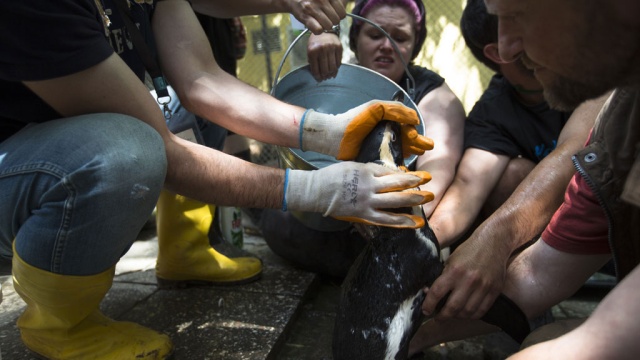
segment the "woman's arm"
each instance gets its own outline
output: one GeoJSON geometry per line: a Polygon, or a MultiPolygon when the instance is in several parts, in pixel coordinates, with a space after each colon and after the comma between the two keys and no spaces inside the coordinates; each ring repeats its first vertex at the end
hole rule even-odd
{"type": "Polygon", "coordinates": [[[424,205],[423,209],[426,216],[430,217],[454,178],[457,166],[462,156],[464,131],[465,112],[461,102],[445,83],[427,94],[418,104],[418,108],[422,115],[425,123],[425,135],[433,139],[434,143],[433,149],[418,157],[416,165],[418,170],[423,170],[431,173],[433,179],[423,187],[434,194],[434,200],[424,205]]]}

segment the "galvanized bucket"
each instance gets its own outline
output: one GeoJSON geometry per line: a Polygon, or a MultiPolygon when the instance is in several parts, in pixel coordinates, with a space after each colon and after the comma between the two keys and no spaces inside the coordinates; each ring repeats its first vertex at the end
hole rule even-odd
{"type": "MultiPolygon", "coordinates": [[[[415,109],[421,122],[417,128],[419,133],[424,136],[424,126],[422,117],[410,95],[394,82],[381,74],[358,65],[348,64],[341,64],[336,77],[319,82],[312,76],[308,65],[303,66],[288,73],[283,78],[278,80],[279,75],[285,60],[291,50],[301,37],[308,33],[306,28],[292,43],[284,55],[276,74],[271,93],[274,97],[286,102],[306,108],[310,108],[320,112],[334,114],[342,113],[371,100],[395,100],[400,101],[408,107],[415,109]]],[[[329,165],[338,162],[334,157],[310,151],[303,151],[298,149],[278,147],[278,158],[280,167],[285,168],[307,170],[315,170],[329,165]]],[[[304,224],[313,229],[321,231],[335,231],[349,228],[349,223],[324,216],[318,213],[312,213],[292,211],[293,215],[304,224]]],[[[399,52],[395,43],[387,33],[378,26],[367,19],[351,14],[347,15],[360,19],[369,23],[376,27],[389,38],[396,51],[399,52]]],[[[413,79],[407,70],[409,81],[408,87],[409,93],[413,95],[414,84],[413,79]]],[[[414,155],[404,160],[407,166],[413,164],[418,156],[414,155]]],[[[402,58],[406,70],[406,64],[402,58]]]]}

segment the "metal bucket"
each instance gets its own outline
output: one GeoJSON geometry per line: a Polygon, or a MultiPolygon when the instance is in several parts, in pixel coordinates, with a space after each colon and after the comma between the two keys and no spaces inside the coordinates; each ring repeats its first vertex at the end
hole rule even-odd
{"type": "MultiPolygon", "coordinates": [[[[337,114],[342,113],[371,100],[398,100],[408,107],[416,110],[421,123],[417,126],[418,134],[424,135],[424,127],[423,120],[417,107],[410,95],[394,82],[381,74],[358,65],[346,64],[341,64],[336,77],[319,82],[312,76],[308,65],[301,67],[290,72],[278,81],[280,71],[288,54],[300,38],[308,32],[307,29],[294,40],[285,54],[276,75],[271,94],[282,101],[306,108],[310,108],[323,113],[337,114]]],[[[330,165],[339,161],[333,157],[315,152],[283,147],[278,147],[278,158],[280,167],[285,168],[307,170],[315,170],[330,165]]],[[[320,231],[336,231],[348,228],[350,223],[323,216],[318,213],[314,213],[291,211],[292,215],[308,227],[320,231]]],[[[386,32],[368,20],[352,14],[347,15],[366,21],[379,28],[391,41],[397,51],[395,43],[386,32]]],[[[416,160],[417,156],[413,155],[405,160],[405,164],[410,167],[416,160]]],[[[413,95],[413,79],[407,70],[409,81],[408,91],[413,95]]]]}

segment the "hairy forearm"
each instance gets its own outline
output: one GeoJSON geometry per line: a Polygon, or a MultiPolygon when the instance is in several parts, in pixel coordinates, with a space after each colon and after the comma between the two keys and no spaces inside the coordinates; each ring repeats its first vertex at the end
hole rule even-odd
{"type": "Polygon", "coordinates": [[[183,106],[200,116],[239,134],[264,142],[289,147],[299,147],[299,125],[304,109],[300,107],[284,103],[224,72],[215,61],[208,40],[188,3],[180,1],[167,1],[159,3],[153,19],[153,28],[157,39],[158,51],[164,74],[177,92],[183,106]],[[178,19],[181,27],[168,26],[178,19]]]}
{"type": "Polygon", "coordinates": [[[216,150],[189,142],[172,136],[165,141],[168,165],[165,187],[175,192],[207,203],[222,205],[232,205],[246,207],[273,208],[281,208],[282,204],[284,184],[284,170],[253,164],[216,150]]]}
{"type": "Polygon", "coordinates": [[[280,13],[289,12],[286,1],[282,0],[247,0],[243,1],[211,0],[190,0],[195,10],[204,14],[220,18],[228,18],[247,15],[260,15],[274,13],[280,13]]]}
{"type": "Polygon", "coordinates": [[[516,249],[536,237],[542,232],[561,203],[568,183],[575,172],[571,157],[582,148],[599,112],[609,95],[605,95],[600,98],[583,103],[575,110],[559,136],[557,148],[541,161],[521,183],[505,203],[473,233],[472,238],[482,241],[486,246],[500,249],[509,254],[516,249]]]}
{"type": "Polygon", "coordinates": [[[570,158],[576,149],[569,145],[561,146],[537,165],[534,169],[516,189],[506,202],[478,227],[472,237],[479,237],[485,240],[495,242],[490,246],[505,246],[509,253],[539,235],[550,220],[553,214],[561,203],[565,189],[574,171],[570,158]]]}
{"type": "Polygon", "coordinates": [[[194,11],[216,17],[226,18],[244,15],[260,15],[272,13],[288,13],[292,14],[315,34],[320,34],[324,30],[329,30],[343,18],[347,15],[346,14],[343,3],[330,0],[258,0],[236,1],[204,0],[192,0],[194,11]]]}

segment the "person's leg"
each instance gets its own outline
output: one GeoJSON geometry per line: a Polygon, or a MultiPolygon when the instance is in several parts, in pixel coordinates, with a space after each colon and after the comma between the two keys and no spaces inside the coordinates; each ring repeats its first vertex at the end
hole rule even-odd
{"type": "MultiPolygon", "coordinates": [[[[193,285],[231,285],[242,284],[260,279],[262,272],[262,261],[248,252],[237,251],[231,246],[210,235],[214,221],[216,206],[185,197],[168,191],[163,191],[157,204],[156,224],[159,248],[156,270],[156,275],[160,288],[181,288],[193,285]]],[[[224,128],[200,118],[195,118],[197,128],[205,145],[218,150],[222,149],[228,132],[224,128]]],[[[175,112],[182,106],[174,91],[169,88],[173,101],[169,106],[175,112]]]]}
{"type": "Polygon", "coordinates": [[[233,285],[246,283],[256,280],[261,276],[262,270],[261,260],[248,254],[241,254],[237,257],[230,253],[225,254],[217,250],[217,246],[212,247],[208,236],[215,212],[215,206],[201,202],[163,190],[157,205],[157,225],[159,250],[156,268],[156,275],[159,286],[166,288],[180,288],[192,285],[233,285]]]}
{"type": "Polygon", "coordinates": [[[128,117],[110,114],[98,114],[53,121],[28,127],[0,144],[0,252],[5,259],[12,257],[11,244],[15,238],[17,251],[26,262],[43,270],[66,275],[88,275],[101,272],[113,266],[128,249],[153,208],[163,184],[166,170],[165,151],[159,135],[146,124],[128,117]]]}
{"type": "Polygon", "coordinates": [[[301,269],[326,275],[343,278],[366,245],[366,241],[352,226],[345,230],[324,232],[309,228],[296,219],[291,213],[273,209],[265,209],[262,213],[260,224],[260,229],[267,243],[272,251],[301,269]]]}
{"type": "Polygon", "coordinates": [[[4,259],[13,258],[12,270],[15,289],[28,305],[18,321],[23,340],[30,349],[48,357],[56,356],[61,358],[94,356],[101,358],[131,357],[156,352],[163,357],[171,352],[172,346],[168,337],[135,324],[111,321],[98,311],[99,303],[111,286],[116,262],[128,249],[151,212],[163,185],[166,172],[166,157],[162,140],[155,130],[138,120],[119,114],[92,114],[29,126],[0,144],[0,253],[4,259]]]}

